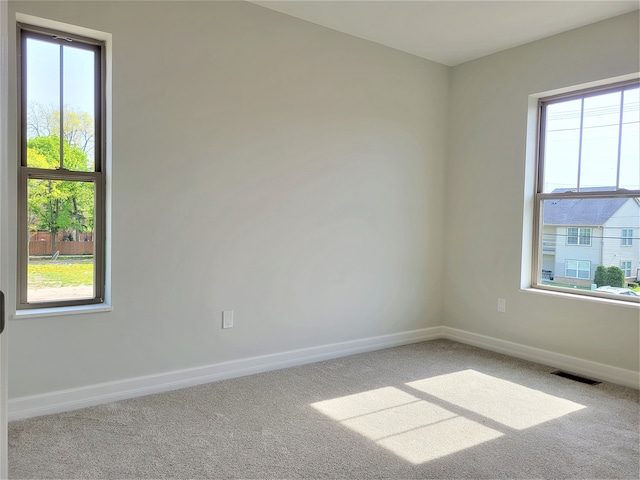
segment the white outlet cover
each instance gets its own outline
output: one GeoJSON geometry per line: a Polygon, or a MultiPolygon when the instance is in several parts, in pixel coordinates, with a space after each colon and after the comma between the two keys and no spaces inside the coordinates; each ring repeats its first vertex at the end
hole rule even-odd
{"type": "Polygon", "coordinates": [[[223,317],[222,328],[224,329],[233,327],[234,319],[234,312],[232,311],[223,311],[223,317]]]}
{"type": "Polygon", "coordinates": [[[498,312],[504,313],[505,311],[506,313],[506,299],[500,298],[498,300],[498,312]]]}

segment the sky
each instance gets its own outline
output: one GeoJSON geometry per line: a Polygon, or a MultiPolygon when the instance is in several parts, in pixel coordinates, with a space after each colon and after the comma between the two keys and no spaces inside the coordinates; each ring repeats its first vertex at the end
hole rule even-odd
{"type": "Polygon", "coordinates": [[[589,97],[584,100],[584,113],[582,117],[582,144],[580,144],[581,100],[571,100],[549,104],[547,109],[546,137],[544,162],[545,167],[544,192],[550,192],[557,188],[576,189],[578,184],[582,187],[616,187],[618,172],[618,152],[620,144],[620,173],[619,188],[640,189],[640,120],[639,116],[640,88],[625,90],[623,96],[618,92],[589,97]],[[622,104],[622,129],[619,128],[621,102],[622,104]]]}
{"type": "Polygon", "coordinates": [[[63,46],[63,61],[61,62],[60,46],[47,42],[29,38],[27,42],[27,105],[36,102],[46,107],[52,106],[56,109],[60,109],[60,70],[61,64],[64,73],[63,90],[63,101],[65,105],[76,111],[86,112],[94,118],[94,53],[83,49],[73,47],[71,43],[63,46]]]}

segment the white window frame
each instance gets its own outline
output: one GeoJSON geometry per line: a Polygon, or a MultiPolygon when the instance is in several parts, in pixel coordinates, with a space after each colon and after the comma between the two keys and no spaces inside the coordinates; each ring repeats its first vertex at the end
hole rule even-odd
{"type": "MultiPolygon", "coordinates": [[[[580,191],[579,184],[577,189],[551,193],[544,192],[544,153],[545,139],[546,105],[560,101],[589,97],[615,91],[636,88],[640,85],[640,79],[635,79],[551,96],[538,99],[538,132],[536,149],[537,153],[534,198],[534,215],[531,275],[531,288],[541,290],[560,292],[577,296],[607,298],[629,302],[640,303],[640,299],[636,297],[610,294],[591,290],[585,290],[553,285],[543,284],[542,273],[542,266],[543,256],[542,251],[544,226],[543,209],[545,200],[615,198],[640,198],[640,190],[633,190],[621,189],[617,184],[615,190],[609,191],[580,191]]],[[[618,150],[618,171],[617,180],[619,183],[620,150],[618,150]]]]}
{"type": "Polygon", "coordinates": [[[571,246],[592,246],[592,229],[589,227],[567,227],[567,234],[566,245],[571,246]],[[588,237],[588,243],[582,243],[582,239],[585,237],[588,237]],[[574,235],[570,234],[570,230],[575,229],[577,233],[574,235]],[[576,237],[576,243],[571,243],[570,238],[576,237]],[[583,232],[588,232],[588,235],[583,235],[583,232]]]}
{"type": "Polygon", "coordinates": [[[565,259],[565,278],[573,278],[577,279],[586,280],[590,279],[591,275],[591,262],[587,260],[565,259]],[[569,269],[569,262],[575,262],[576,268],[575,267],[576,275],[574,276],[570,275],[567,273],[569,269]],[[580,276],[580,271],[584,272],[586,271],[589,275],[586,277],[580,276]],[[585,265],[586,263],[586,268],[579,268],[585,265]]]}
{"type": "Polygon", "coordinates": [[[621,261],[620,263],[620,267],[623,272],[624,272],[625,278],[630,278],[632,275],[632,261],[627,260],[625,261],[621,261]]]}
{"type": "Polygon", "coordinates": [[[621,246],[633,246],[633,236],[634,234],[633,229],[629,228],[623,228],[621,232],[621,237],[622,241],[621,246]]]}
{"type": "Polygon", "coordinates": [[[18,192],[18,257],[17,280],[17,310],[22,311],[76,307],[85,307],[106,305],[106,273],[106,131],[106,41],[88,37],[63,30],[24,23],[17,23],[19,58],[24,59],[23,50],[25,46],[26,38],[40,38],[58,44],[73,41],[95,50],[100,57],[96,68],[96,93],[94,163],[94,170],[89,172],[70,171],[65,169],[51,170],[43,170],[27,166],[26,149],[27,134],[26,123],[26,76],[23,62],[18,63],[19,93],[19,123],[18,128],[21,145],[19,159],[18,192]],[[26,227],[27,211],[27,183],[30,178],[72,181],[85,181],[95,183],[94,252],[94,297],[86,299],[62,299],[50,301],[27,302],[28,231],[26,227]]]}

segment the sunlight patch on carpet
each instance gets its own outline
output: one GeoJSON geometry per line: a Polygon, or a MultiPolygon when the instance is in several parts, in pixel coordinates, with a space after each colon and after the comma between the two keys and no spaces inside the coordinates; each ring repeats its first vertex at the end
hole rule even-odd
{"type": "Polygon", "coordinates": [[[587,407],[583,405],[508,381],[470,369],[407,383],[406,385],[417,390],[516,430],[522,430],[558,418],[587,407]]]}
{"type": "Polygon", "coordinates": [[[318,411],[356,432],[368,438],[397,455],[414,464],[419,464],[501,437],[502,433],[429,402],[393,387],[386,387],[339,398],[318,402],[311,405],[318,411]]]}

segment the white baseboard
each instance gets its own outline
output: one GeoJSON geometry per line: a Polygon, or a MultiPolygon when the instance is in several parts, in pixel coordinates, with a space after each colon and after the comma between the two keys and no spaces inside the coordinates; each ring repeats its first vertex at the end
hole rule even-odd
{"type": "Polygon", "coordinates": [[[549,351],[465,331],[449,327],[442,327],[442,338],[448,339],[475,346],[488,350],[546,365],[591,378],[639,389],[640,385],[640,372],[628,370],[549,351]]]}
{"type": "Polygon", "coordinates": [[[173,371],[152,375],[29,396],[12,399],[8,401],[9,421],[62,412],[116,401],[151,394],[279,369],[311,363],[366,352],[442,338],[442,327],[433,327],[423,329],[308,348],[220,363],[206,366],[173,371]]]}
{"type": "Polygon", "coordinates": [[[640,388],[640,377],[638,372],[615,367],[478,334],[443,326],[429,328],[357,340],[254,357],[199,367],[128,379],[13,399],[9,400],[9,421],[72,410],[201,384],[321,361],[376,350],[443,338],[479,347],[488,350],[531,361],[585,376],[635,388],[640,388]]]}

